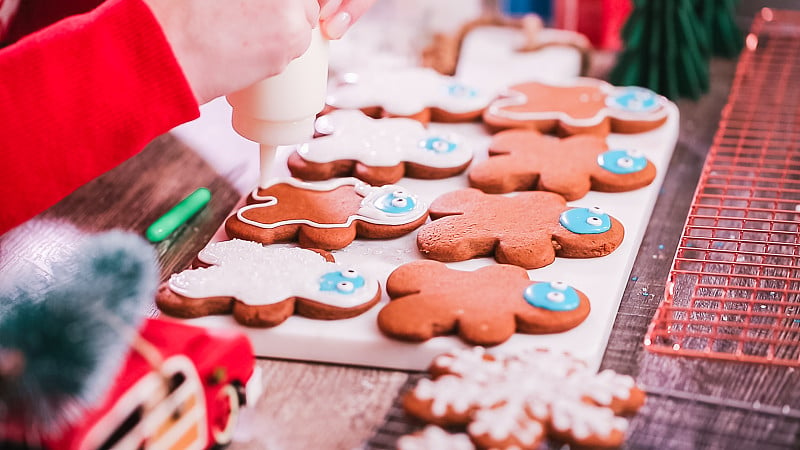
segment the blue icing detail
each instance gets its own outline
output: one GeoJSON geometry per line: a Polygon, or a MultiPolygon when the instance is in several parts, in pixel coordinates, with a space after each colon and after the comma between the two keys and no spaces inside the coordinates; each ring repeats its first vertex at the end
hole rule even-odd
{"type": "Polygon", "coordinates": [[[560,216],[559,221],[562,226],[573,233],[580,234],[599,234],[608,231],[611,227],[611,221],[609,215],[603,212],[600,208],[593,207],[591,208],[573,208],[563,212],[560,216]]]}
{"type": "Polygon", "coordinates": [[[403,214],[414,210],[416,206],[416,199],[405,192],[401,190],[397,190],[380,197],[374,202],[374,206],[379,210],[389,214],[403,214]]]}
{"type": "Polygon", "coordinates": [[[457,144],[444,138],[440,137],[430,137],[420,142],[420,147],[437,154],[451,153],[457,148],[457,144]]]}
{"type": "Polygon", "coordinates": [[[354,270],[329,272],[320,277],[319,284],[320,291],[331,291],[346,295],[352,294],[358,289],[365,285],[365,279],[354,270]]]}
{"type": "Polygon", "coordinates": [[[638,172],[644,169],[647,165],[647,160],[639,151],[623,150],[610,150],[598,155],[597,162],[602,168],[616,174],[626,174],[638,172]]]}
{"type": "Polygon", "coordinates": [[[617,88],[614,94],[610,95],[607,99],[607,106],[618,109],[631,112],[648,112],[656,110],[660,105],[658,97],[654,92],[642,87],[631,86],[627,87],[617,88]]]}
{"type": "Polygon", "coordinates": [[[531,305],[537,307],[553,311],[571,311],[576,309],[580,303],[580,299],[575,289],[563,283],[559,282],[545,283],[547,282],[538,282],[530,285],[526,288],[523,294],[524,299],[531,305]]]}
{"type": "Polygon", "coordinates": [[[447,87],[447,92],[449,96],[460,98],[472,98],[477,97],[478,93],[477,89],[461,84],[452,84],[447,87]]]}

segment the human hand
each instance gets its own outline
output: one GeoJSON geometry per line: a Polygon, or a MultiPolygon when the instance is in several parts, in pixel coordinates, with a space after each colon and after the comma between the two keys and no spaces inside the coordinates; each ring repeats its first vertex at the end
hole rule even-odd
{"type": "Polygon", "coordinates": [[[223,2],[216,0],[144,0],[160,24],[187,79],[198,102],[202,104],[215,98],[243,88],[257,81],[281,72],[291,60],[301,55],[310,46],[311,30],[319,23],[321,2],[328,6],[328,27],[332,33],[343,33],[352,21],[363,13],[373,0],[230,0],[223,2]],[[342,12],[350,16],[342,20],[342,12]]]}
{"type": "Polygon", "coordinates": [[[350,26],[357,20],[374,4],[375,0],[319,0],[320,11],[320,15],[319,19],[322,32],[329,39],[337,39],[341,38],[350,26]]]}

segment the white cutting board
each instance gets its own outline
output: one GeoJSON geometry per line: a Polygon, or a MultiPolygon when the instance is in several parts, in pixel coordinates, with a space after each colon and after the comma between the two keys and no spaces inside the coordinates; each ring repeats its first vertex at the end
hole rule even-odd
{"type": "MultiPolygon", "coordinates": [[[[573,206],[598,206],[621,221],[625,228],[625,237],[619,248],[608,256],[588,259],[558,259],[550,266],[528,271],[532,281],[564,281],[585,293],[589,297],[592,309],[587,319],[576,328],[567,332],[549,335],[532,335],[516,334],[502,345],[495,347],[497,351],[515,351],[524,347],[539,347],[568,351],[595,368],[599,367],[624,289],[655,203],[678,136],[678,108],[670,103],[668,120],[663,126],[651,132],[629,135],[613,134],[607,139],[610,147],[641,150],[658,168],[657,179],[647,187],[627,193],[605,193],[591,192],[584,198],[569,204],[573,206]]],[[[423,343],[407,343],[385,337],[376,326],[377,312],[389,301],[385,291],[380,303],[367,312],[355,318],[333,321],[314,320],[296,316],[273,328],[259,329],[240,326],[230,316],[216,316],[189,320],[193,324],[214,327],[233,327],[250,335],[257,356],[401,369],[424,370],[435,355],[454,349],[468,346],[456,337],[438,337],[423,343]]],[[[337,260],[381,280],[383,286],[390,271],[402,264],[423,258],[416,248],[415,233],[393,240],[358,240],[344,249],[332,252],[337,260]]],[[[417,180],[405,178],[397,183],[411,190],[429,202],[445,192],[468,187],[466,174],[443,180],[417,180]]],[[[432,124],[430,128],[457,132],[470,138],[475,148],[475,162],[486,159],[490,137],[479,123],[465,124],[432,124]]],[[[495,263],[493,259],[483,258],[448,264],[453,269],[470,270],[495,263]]],[[[280,148],[273,170],[274,176],[289,176],[284,162],[292,148],[280,148]]]]}

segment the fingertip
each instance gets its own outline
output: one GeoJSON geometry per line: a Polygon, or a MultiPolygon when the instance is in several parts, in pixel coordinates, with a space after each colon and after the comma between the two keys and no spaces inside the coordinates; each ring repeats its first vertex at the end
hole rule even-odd
{"type": "Polygon", "coordinates": [[[338,13],[329,20],[323,21],[321,25],[323,32],[327,38],[333,40],[340,39],[348,29],[352,23],[352,18],[349,12],[343,11],[338,13]]]}

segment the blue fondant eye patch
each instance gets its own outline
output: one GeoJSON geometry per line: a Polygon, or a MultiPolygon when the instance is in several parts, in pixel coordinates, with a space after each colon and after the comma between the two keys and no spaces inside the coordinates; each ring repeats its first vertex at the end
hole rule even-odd
{"type": "Polygon", "coordinates": [[[331,291],[346,295],[354,293],[358,289],[365,285],[365,279],[354,270],[346,270],[344,271],[330,272],[325,274],[320,278],[319,285],[320,291],[331,291]]]}
{"type": "Polygon", "coordinates": [[[421,147],[427,150],[438,154],[449,153],[455,150],[457,146],[456,143],[450,141],[441,137],[431,137],[419,142],[421,147]]]}
{"type": "Polygon", "coordinates": [[[658,97],[654,92],[642,87],[631,86],[616,89],[615,94],[608,96],[606,102],[608,107],[630,112],[648,112],[656,110],[660,106],[658,97]]]}
{"type": "Polygon", "coordinates": [[[460,98],[471,98],[476,97],[478,93],[476,89],[462,84],[452,84],[447,87],[447,92],[449,96],[460,98]]]}
{"type": "Polygon", "coordinates": [[[533,306],[553,311],[571,311],[576,309],[580,303],[579,297],[575,289],[562,282],[554,282],[550,283],[542,282],[530,284],[524,291],[523,296],[527,302],[533,306]]]}
{"type": "Polygon", "coordinates": [[[398,190],[380,197],[375,201],[374,206],[381,211],[390,214],[403,214],[414,210],[416,206],[416,199],[405,192],[406,191],[398,190]]]}
{"type": "Polygon", "coordinates": [[[610,150],[600,154],[597,158],[598,165],[611,172],[617,174],[626,174],[638,172],[644,169],[647,165],[647,160],[639,151],[633,150],[621,150],[610,150]]]}
{"type": "Polygon", "coordinates": [[[573,208],[563,212],[559,218],[559,222],[563,227],[572,232],[578,234],[599,234],[608,231],[611,227],[611,221],[609,216],[596,206],[589,208],[573,208]]]}

